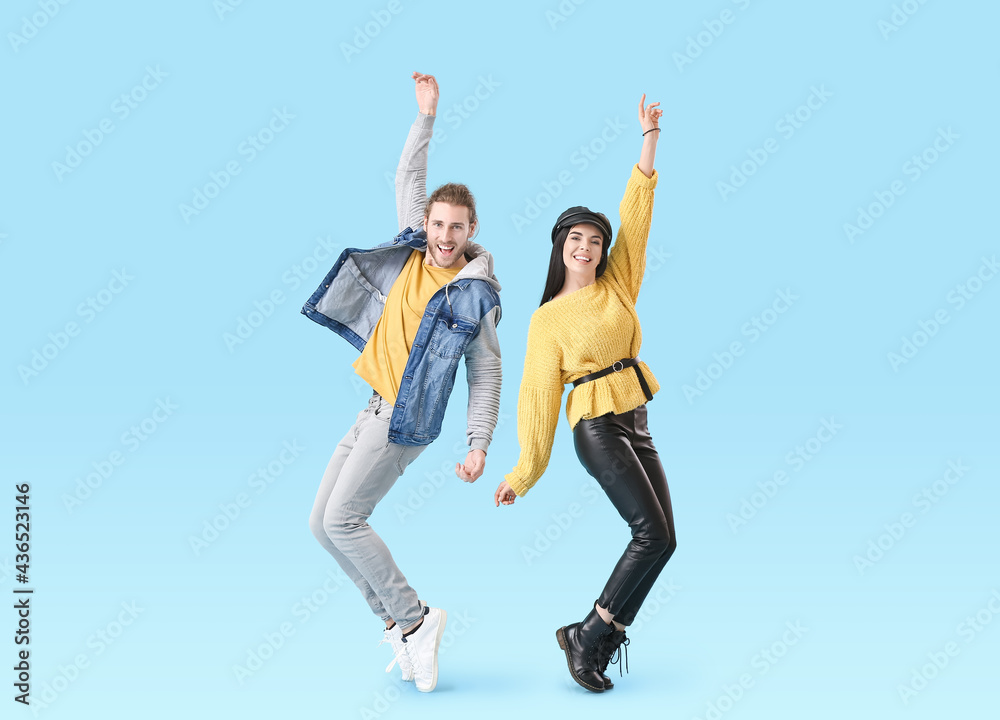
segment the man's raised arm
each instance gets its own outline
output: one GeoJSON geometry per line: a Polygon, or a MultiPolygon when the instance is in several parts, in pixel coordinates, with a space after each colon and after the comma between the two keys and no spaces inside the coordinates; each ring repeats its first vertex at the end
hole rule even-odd
{"type": "Polygon", "coordinates": [[[395,182],[397,213],[400,232],[407,227],[417,230],[422,228],[426,199],[426,180],[429,143],[433,133],[433,126],[439,94],[437,82],[433,76],[414,72],[412,76],[414,80],[419,113],[407,137],[396,173],[395,182]]]}

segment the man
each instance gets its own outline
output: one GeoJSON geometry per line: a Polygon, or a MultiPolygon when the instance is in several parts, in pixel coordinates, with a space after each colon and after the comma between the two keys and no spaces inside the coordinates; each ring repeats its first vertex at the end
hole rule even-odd
{"type": "Polygon", "coordinates": [[[335,450],[322,479],[310,518],[310,530],[359,588],[373,611],[385,622],[384,641],[390,642],[395,655],[386,672],[398,661],[404,680],[414,680],[419,691],[428,692],[436,687],[438,649],[446,621],[446,611],[424,605],[396,565],[387,547],[366,520],[408,465],[438,436],[460,359],[464,356],[469,389],[467,439],[470,449],[463,463],[456,463],[456,473],[463,481],[473,482],[483,474],[486,454],[498,416],[501,381],[500,351],[495,328],[502,313],[491,253],[470,240],[477,226],[474,198],[466,186],[448,182],[426,197],[426,167],[439,93],[434,76],[413,73],[419,112],[406,140],[395,181],[399,233],[392,241],[367,250],[346,249],[301,312],[338,333],[362,353],[352,366],[373,388],[373,396],[335,450]]]}

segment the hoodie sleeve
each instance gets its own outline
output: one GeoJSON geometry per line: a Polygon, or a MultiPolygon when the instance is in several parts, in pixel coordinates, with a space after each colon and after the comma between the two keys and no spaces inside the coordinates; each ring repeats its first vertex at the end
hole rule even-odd
{"type": "Polygon", "coordinates": [[[498,421],[502,375],[499,340],[497,336],[496,327],[501,312],[500,306],[496,306],[481,319],[477,334],[466,348],[465,361],[469,391],[468,396],[467,423],[467,442],[471,449],[480,449],[486,452],[492,439],[492,434],[498,421]]]}
{"type": "Polygon", "coordinates": [[[427,163],[435,116],[418,113],[417,118],[411,127],[403,149],[396,173],[395,184],[397,215],[400,232],[408,226],[417,231],[421,228],[427,196],[426,191],[427,163]]]}

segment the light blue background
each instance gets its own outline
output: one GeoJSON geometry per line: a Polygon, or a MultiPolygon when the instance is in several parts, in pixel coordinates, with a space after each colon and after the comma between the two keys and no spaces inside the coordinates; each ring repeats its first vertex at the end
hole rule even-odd
{"type": "MultiPolygon", "coordinates": [[[[403,718],[546,716],[701,718],[746,673],[753,683],[721,718],[925,718],[981,716],[998,705],[1000,617],[968,637],[958,628],[999,590],[997,339],[1000,279],[991,280],[959,311],[947,295],[997,252],[999,9],[991,2],[929,0],[887,38],[878,26],[894,13],[893,2],[587,2],[284,4],[248,0],[220,16],[211,1],[68,3],[25,43],[10,40],[41,5],[17,0],[3,8],[0,283],[3,308],[3,591],[13,589],[13,485],[31,482],[32,692],[50,718],[380,717],[403,718]],[[307,516],[326,461],[369,394],[352,373],[353,348],[298,312],[333,260],[304,264],[325,238],[338,249],[376,245],[396,232],[391,175],[416,108],[410,72],[435,73],[442,92],[429,182],[465,181],[478,196],[482,242],[493,252],[503,291],[504,412],[481,480],[463,485],[449,469],[463,457],[465,382],[458,382],[442,436],[411,467],[371,520],[422,597],[452,614],[438,691],[425,697],[381,672],[390,655],[354,586],[336,587],[335,565],[308,532],[307,516]],[[650,426],[670,482],[679,546],[631,634],[630,673],[601,697],[571,683],[553,631],[586,613],[627,541],[627,529],[603,496],[592,495],[562,417],[549,470],[536,487],[509,509],[492,506],[495,486],[517,460],[516,405],[527,325],[543,285],[552,220],[567,206],[584,203],[613,217],[640,144],[636,106],[642,91],[665,110],[656,160],[659,177],[647,275],[640,302],[645,358],[663,386],[650,408],[650,426]],[[243,168],[205,210],[185,222],[178,208],[233,159],[243,168]],[[906,705],[896,689],[951,640],[961,651],[906,705]],[[842,227],[898,179],[906,191],[851,244],[842,227]],[[770,137],[779,149],[725,201],[715,186],[770,137]],[[951,319],[908,362],[893,369],[888,357],[942,307],[951,319]],[[691,403],[681,389],[736,340],[746,351],[691,403]],[[52,167],[106,117],[115,127],[77,168],[59,179],[52,167]],[[283,107],[296,117],[251,163],[237,149],[283,107]],[[789,480],[735,531],[726,518],[780,469],[789,480]],[[755,343],[741,330],[786,288],[799,297],[755,343]],[[908,511],[916,522],[862,573],[853,560],[908,511]],[[114,100],[144,80],[147,65],[168,74],[125,119],[111,111],[114,100]],[[903,167],[948,127],[959,137],[917,181],[903,167]],[[276,290],[283,299],[243,343],[229,348],[223,338],[276,290]],[[806,101],[815,85],[833,94],[786,140],[775,124],[806,101]],[[726,8],[734,20],[683,69],[674,58],[726,8]],[[831,418],[843,427],[798,471],[785,459],[831,418]],[[79,504],[66,507],[80,480],[117,450],[125,460],[79,504]],[[18,372],[71,321],[81,330],[33,377],[18,372]],[[198,554],[190,544],[242,492],[250,503],[198,554]],[[123,270],[134,278],[89,322],[77,310],[123,270]],[[256,672],[240,680],[234,670],[285,624],[291,632],[256,672]],[[526,228],[513,219],[562,174],[572,179],[526,228]],[[260,493],[249,477],[278,458],[286,442],[303,448],[260,493]],[[626,129],[583,167],[576,154],[618,118],[626,129]],[[373,14],[388,20],[358,53],[344,54],[373,14]],[[948,491],[923,513],[912,498],[935,482],[948,491]],[[780,646],[787,622],[807,628],[793,647],[780,646]],[[970,467],[953,485],[942,483],[950,461],[970,467]],[[771,666],[757,654],[776,643],[787,653],[771,666]],[[158,400],[177,406],[161,423],[150,420],[158,400]],[[144,420],[152,433],[140,442],[121,438],[144,420]],[[285,280],[296,266],[309,268],[297,287],[285,280]]],[[[7,610],[1,635],[5,718],[30,715],[12,700],[15,612],[7,610]]]]}

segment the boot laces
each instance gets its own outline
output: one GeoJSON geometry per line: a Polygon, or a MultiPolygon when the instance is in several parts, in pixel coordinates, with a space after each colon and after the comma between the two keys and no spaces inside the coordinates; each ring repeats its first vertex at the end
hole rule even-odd
{"type": "Polygon", "coordinates": [[[625,637],[621,643],[615,648],[611,657],[609,660],[609,664],[619,664],[620,676],[622,676],[622,667],[621,660],[623,656],[624,658],[625,672],[628,672],[627,645],[628,646],[631,639],[625,637]]]}
{"type": "MultiPolygon", "coordinates": [[[[606,669],[608,665],[619,664],[620,677],[622,674],[622,659],[624,656],[624,666],[625,672],[628,672],[627,647],[630,641],[628,637],[623,637],[622,641],[616,641],[615,637],[619,633],[617,632],[602,636],[598,650],[598,655],[601,660],[602,666],[602,672],[606,669]]],[[[623,630],[620,635],[624,636],[623,630]]]]}

